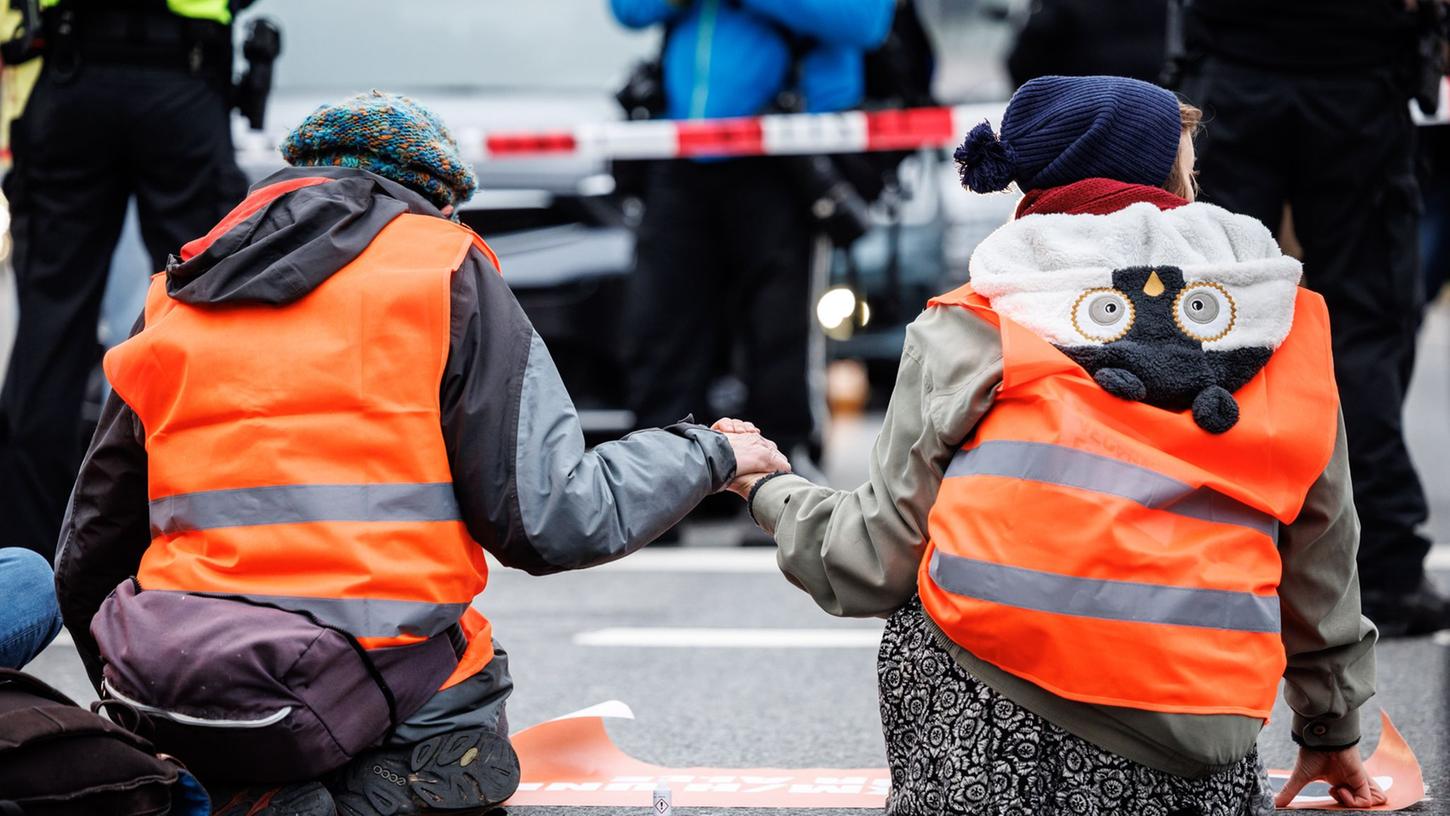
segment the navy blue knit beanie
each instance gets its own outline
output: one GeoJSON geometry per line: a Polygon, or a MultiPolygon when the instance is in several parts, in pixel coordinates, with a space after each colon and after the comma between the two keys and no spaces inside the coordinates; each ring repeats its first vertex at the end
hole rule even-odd
{"type": "Polygon", "coordinates": [[[1112,76],[1065,77],[1048,76],[1030,80],[1014,93],[1003,116],[1000,139],[986,122],[974,127],[955,153],[964,187],[979,193],[1002,190],[1015,180],[1023,191],[1056,187],[1089,178],[1107,178],[1123,182],[1156,186],[1165,183],[1175,165],[1182,129],[1178,99],[1169,91],[1141,80],[1112,76]]]}

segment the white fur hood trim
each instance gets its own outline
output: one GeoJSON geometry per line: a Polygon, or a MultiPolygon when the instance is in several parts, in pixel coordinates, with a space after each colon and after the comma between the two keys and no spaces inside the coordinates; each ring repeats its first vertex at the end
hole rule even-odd
{"type": "Polygon", "coordinates": [[[1094,345],[1073,327],[1072,310],[1080,295],[1089,289],[1111,287],[1113,270],[1127,267],[1167,265],[1182,269],[1186,286],[1198,282],[1214,282],[1232,295],[1236,313],[1233,329],[1219,339],[1203,343],[1205,349],[1224,350],[1243,347],[1279,347],[1291,327],[1296,288],[1302,272],[1300,262],[1283,254],[1270,232],[1258,220],[1205,203],[1193,203],[1167,211],[1143,201],[1111,214],[1034,214],[1012,221],[995,231],[976,248],[969,263],[972,287],[991,302],[995,310],[1030,329],[1055,345],[1094,345]]]}

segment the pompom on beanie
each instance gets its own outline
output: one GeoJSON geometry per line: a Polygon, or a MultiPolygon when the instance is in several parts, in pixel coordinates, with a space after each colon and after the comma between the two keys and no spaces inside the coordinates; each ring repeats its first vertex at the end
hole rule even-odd
{"type": "Polygon", "coordinates": [[[423,195],[440,209],[466,201],[475,192],[478,182],[470,164],[460,156],[456,141],[441,120],[424,106],[406,97],[374,90],[316,110],[285,138],[280,147],[284,159],[293,166],[338,166],[364,169],[405,186],[423,195]]]}
{"type": "Polygon", "coordinates": [[[986,121],[973,128],[955,154],[964,187],[979,193],[1003,190],[1014,180],[1024,192],[1061,186],[1090,178],[1106,178],[1133,184],[1162,185],[1175,166],[1182,127],[1178,100],[1170,91],[1140,80],[1111,76],[1066,77],[1049,76],[1030,80],[1014,93],[1003,115],[1000,138],[986,121]]]}

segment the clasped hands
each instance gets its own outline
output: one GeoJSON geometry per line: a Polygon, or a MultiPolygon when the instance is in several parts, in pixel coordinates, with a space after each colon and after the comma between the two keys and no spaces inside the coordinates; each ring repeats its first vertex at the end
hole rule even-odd
{"type": "Polygon", "coordinates": [[[712,425],[711,429],[725,435],[731,445],[736,461],[736,476],[727,489],[743,498],[747,498],[755,483],[767,475],[779,471],[789,472],[791,468],[789,461],[779,450],[776,444],[763,436],[755,425],[747,421],[723,417],[712,425]]]}

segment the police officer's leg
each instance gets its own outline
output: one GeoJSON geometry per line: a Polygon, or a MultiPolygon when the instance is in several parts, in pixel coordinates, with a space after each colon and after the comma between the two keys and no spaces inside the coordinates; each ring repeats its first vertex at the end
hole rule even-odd
{"type": "Polygon", "coordinates": [[[810,304],[812,251],[816,234],[800,196],[767,158],[750,162],[750,171],[731,189],[728,234],[737,238],[730,243],[730,284],[736,294],[740,317],[747,322],[744,333],[745,377],[748,394],[746,415],[789,456],[807,450],[816,432],[810,378],[810,340],[813,329],[810,304]]]}
{"type": "Polygon", "coordinates": [[[646,212],[639,230],[637,264],[629,285],[623,330],[629,349],[630,408],[636,413],[636,426],[645,427],[668,425],[693,412],[699,422],[709,422],[706,390],[714,369],[716,340],[723,320],[740,320],[743,316],[727,314],[722,304],[720,247],[728,240],[751,241],[750,235],[727,234],[714,216],[720,167],[681,161],[658,164],[652,171],[646,198],[646,212]]]}
{"type": "Polygon", "coordinates": [[[101,78],[102,71],[87,67],[71,78],[58,78],[50,68],[43,71],[24,114],[12,130],[15,164],[4,183],[12,214],[13,257],[20,313],[16,338],[0,400],[0,518],[5,519],[13,543],[50,555],[54,550],[63,511],[83,448],[80,430],[80,409],[85,387],[98,362],[97,322],[109,263],[124,218],[127,196],[121,159],[120,100],[101,78]]]}
{"type": "Polygon", "coordinates": [[[142,234],[156,270],[163,269],[168,255],[177,253],[183,244],[208,232],[245,194],[246,184],[236,163],[230,128],[230,106],[220,83],[205,76],[189,74],[181,70],[128,68],[129,92],[134,98],[132,127],[128,129],[128,149],[135,186],[142,234]]]}
{"type": "Polygon", "coordinates": [[[1180,93],[1186,100],[1204,111],[1204,125],[1195,140],[1200,198],[1234,212],[1253,216],[1277,233],[1288,191],[1293,114],[1283,97],[1284,77],[1207,57],[1189,67],[1180,93]]]}
{"type": "MultiPolygon", "coordinates": [[[[1413,171],[1414,131],[1404,97],[1386,71],[1379,75],[1335,79],[1305,78],[1299,100],[1304,112],[1304,143],[1293,202],[1296,231],[1304,247],[1306,284],[1326,297],[1333,331],[1336,370],[1345,420],[1357,511],[1361,521],[1360,576],[1368,607],[1377,595],[1401,599],[1420,586],[1428,541],[1415,532],[1428,516],[1425,496],[1404,442],[1402,415],[1424,295],[1417,264],[1418,189],[1413,171]]],[[[1377,610],[1392,629],[1393,610],[1377,610]]]]}

